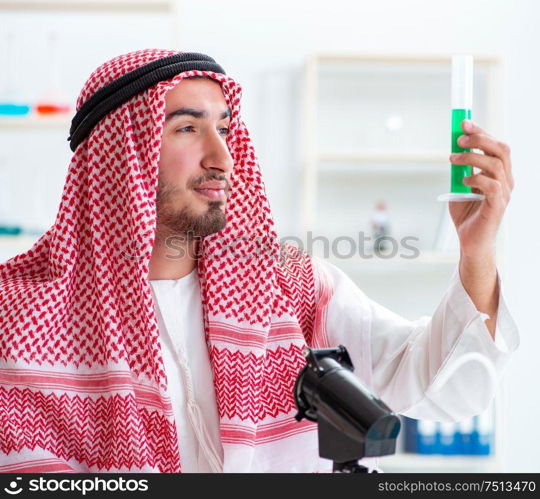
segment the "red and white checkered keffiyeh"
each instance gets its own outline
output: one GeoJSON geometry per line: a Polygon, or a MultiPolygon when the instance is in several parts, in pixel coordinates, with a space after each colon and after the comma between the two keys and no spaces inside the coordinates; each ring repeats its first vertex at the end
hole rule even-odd
{"type": "MultiPolygon", "coordinates": [[[[226,470],[264,469],[264,463],[281,458],[272,454],[272,443],[287,441],[300,460],[303,452],[294,439],[316,430],[314,423],[294,421],[293,383],[305,360],[301,352],[306,343],[318,347],[325,346],[324,308],[332,289],[315,275],[310,258],[291,247],[283,253],[276,234],[253,146],[240,116],[241,87],[228,76],[199,70],[184,72],[133,97],[103,118],[76,150],[71,161],[56,221],[29,251],[0,264],[0,472],[181,471],[182,441],[178,442],[161,352],[148,271],[156,224],[155,202],[166,93],[186,77],[203,74],[219,81],[232,114],[228,145],[234,161],[226,229],[202,240],[202,255],[198,261],[205,331],[214,378],[226,470]]],[[[178,52],[158,49],[137,51],[111,59],[91,74],[77,100],[77,109],[100,88],[137,67],[178,52]]]]}

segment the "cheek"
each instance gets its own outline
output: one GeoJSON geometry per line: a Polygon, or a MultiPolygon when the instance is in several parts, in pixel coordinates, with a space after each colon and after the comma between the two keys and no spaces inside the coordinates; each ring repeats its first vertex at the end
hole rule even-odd
{"type": "Polygon", "coordinates": [[[196,168],[196,154],[190,147],[185,144],[181,144],[172,140],[164,140],[161,147],[159,165],[159,172],[168,180],[178,183],[182,180],[184,181],[191,176],[193,176],[196,168]]]}

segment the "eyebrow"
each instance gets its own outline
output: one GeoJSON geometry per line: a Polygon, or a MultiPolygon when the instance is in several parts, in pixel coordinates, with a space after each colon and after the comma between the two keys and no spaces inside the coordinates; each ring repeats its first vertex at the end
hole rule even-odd
{"type": "MultiPolygon", "coordinates": [[[[172,118],[187,115],[191,116],[198,119],[204,119],[208,117],[208,113],[204,110],[186,107],[183,107],[170,112],[166,115],[165,122],[169,122],[172,118]]],[[[229,108],[228,108],[221,114],[220,119],[224,119],[231,116],[231,112],[229,108]]]]}

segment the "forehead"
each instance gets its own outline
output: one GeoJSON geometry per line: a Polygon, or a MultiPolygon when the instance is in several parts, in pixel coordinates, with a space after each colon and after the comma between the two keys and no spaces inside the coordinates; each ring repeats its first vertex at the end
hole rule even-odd
{"type": "Polygon", "coordinates": [[[165,98],[167,112],[179,106],[199,107],[211,111],[219,112],[227,108],[227,103],[222,91],[220,83],[212,79],[206,78],[186,78],[166,93],[165,98]]]}

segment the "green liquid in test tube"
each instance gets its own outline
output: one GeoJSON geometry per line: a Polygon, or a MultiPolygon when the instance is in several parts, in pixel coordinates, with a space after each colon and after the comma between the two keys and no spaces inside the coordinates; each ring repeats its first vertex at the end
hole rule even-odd
{"type": "MultiPolygon", "coordinates": [[[[457,142],[459,137],[464,134],[462,127],[462,121],[466,119],[470,121],[472,114],[473,84],[473,57],[469,55],[454,55],[452,58],[452,87],[451,105],[452,109],[451,118],[451,153],[470,152],[470,149],[460,147],[457,142]]],[[[472,174],[472,167],[468,165],[455,165],[451,164],[451,172],[450,193],[443,194],[437,198],[441,201],[467,201],[480,200],[484,198],[484,195],[473,193],[471,187],[463,184],[463,178],[472,174]]]]}
{"type": "MultiPolygon", "coordinates": [[[[464,134],[461,124],[464,119],[471,120],[471,109],[463,108],[457,108],[453,107],[452,110],[451,153],[470,152],[470,149],[460,147],[457,141],[460,136],[464,134]]],[[[463,184],[462,179],[466,176],[470,176],[472,172],[471,166],[467,165],[457,165],[451,164],[451,187],[450,191],[453,193],[471,193],[472,191],[471,187],[463,184]]]]}

